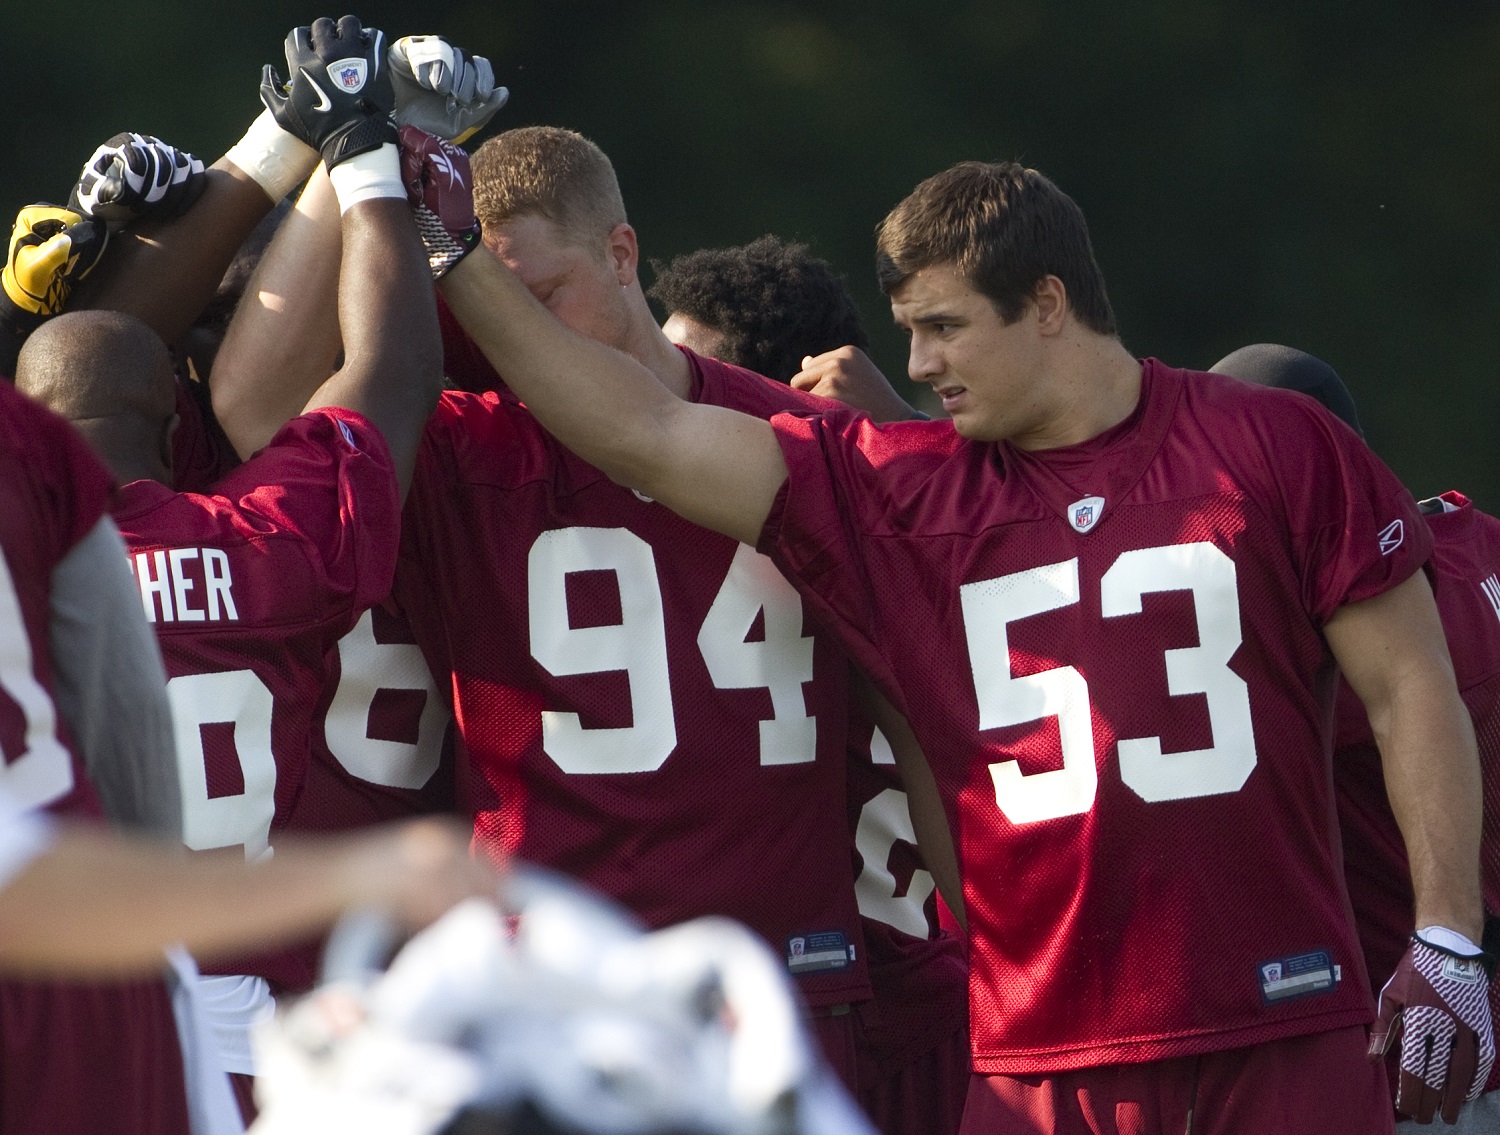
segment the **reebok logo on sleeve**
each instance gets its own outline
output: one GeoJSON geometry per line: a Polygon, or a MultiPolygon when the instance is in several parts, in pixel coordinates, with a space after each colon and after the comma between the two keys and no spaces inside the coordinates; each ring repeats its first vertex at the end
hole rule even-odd
{"type": "Polygon", "coordinates": [[[1404,524],[1401,519],[1397,519],[1384,528],[1378,535],[1379,548],[1382,556],[1388,556],[1398,549],[1404,541],[1404,524]]]}

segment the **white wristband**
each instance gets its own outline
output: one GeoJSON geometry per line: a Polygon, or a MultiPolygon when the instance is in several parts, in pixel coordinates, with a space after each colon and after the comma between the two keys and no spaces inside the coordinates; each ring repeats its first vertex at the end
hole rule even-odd
{"type": "Polygon", "coordinates": [[[400,175],[400,163],[398,147],[393,143],[385,143],[377,149],[357,154],[340,162],[329,170],[329,176],[339,201],[341,213],[346,212],[357,203],[371,199],[394,198],[405,200],[406,190],[400,175]]]}
{"type": "Polygon", "coordinates": [[[1438,925],[1421,928],[1417,936],[1428,944],[1465,957],[1473,957],[1483,953],[1482,949],[1461,933],[1438,925]]]}
{"type": "Polygon", "coordinates": [[[238,141],[224,156],[260,185],[274,203],[280,201],[309,177],[319,162],[319,152],[282,128],[269,110],[263,110],[238,141]]]}

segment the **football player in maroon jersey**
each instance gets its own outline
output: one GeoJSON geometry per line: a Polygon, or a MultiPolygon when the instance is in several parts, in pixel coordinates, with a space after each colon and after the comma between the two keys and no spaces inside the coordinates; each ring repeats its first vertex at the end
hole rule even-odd
{"type": "MultiPolygon", "coordinates": [[[[911,737],[903,727],[888,736],[868,718],[857,697],[851,715],[848,777],[850,813],[856,843],[856,884],[874,998],[862,1013],[858,1101],[886,1135],[931,1135],[958,1130],[968,1081],[967,970],[961,943],[940,927],[934,878],[921,858],[892,748],[911,737]]],[[[902,400],[862,350],[869,344],[848,288],[827,262],[812,256],[806,246],[768,235],[741,247],[699,250],[656,267],[657,279],[647,294],[667,308],[663,332],[678,345],[866,410],[877,421],[922,417],[902,400]]]]}
{"type": "MultiPolygon", "coordinates": [[[[773,944],[813,1008],[815,1030],[852,1083],[853,1004],[870,997],[849,859],[844,773],[848,704],[846,660],[805,629],[801,601],[765,558],[622,488],[560,447],[511,396],[488,363],[456,326],[446,328],[445,368],[450,381],[481,396],[449,392],[430,424],[409,506],[397,595],[435,673],[444,674],[460,735],[478,844],[570,872],[618,900],[655,927],[714,912],[740,918],[773,944]]],[[[503,133],[475,155],[475,202],[490,241],[569,325],[647,364],[685,396],[729,403],[765,417],[789,407],[815,413],[827,404],[745,372],[676,349],[658,328],[636,278],[637,250],[611,166],[599,149],[573,132],[536,128],[503,133]]],[[[338,230],[326,223],[262,265],[282,301],[261,315],[257,344],[288,356],[272,370],[283,380],[326,351],[314,318],[337,250],[338,230]]],[[[264,435],[296,390],[261,392],[243,385],[244,420],[264,435]]],[[[232,334],[216,365],[216,383],[242,372],[232,334]]]]}
{"type": "Polygon", "coordinates": [[[1410,496],[1356,437],[1308,400],[1134,359],[1121,344],[1080,210],[1045,177],[1016,165],[964,163],[925,181],[881,223],[877,264],[898,324],[911,334],[910,375],[934,386],[953,422],[889,424],[781,414],[768,422],[675,398],[650,372],[547,319],[524,284],[497,257],[469,256],[441,285],[450,308],[527,405],[561,440],[626,485],[773,556],[912,723],[956,838],[970,937],[973,1067],[965,1130],[1384,1131],[1392,1125],[1383,1069],[1363,1056],[1373,1007],[1341,877],[1329,767],[1333,665],[1340,665],[1371,714],[1413,869],[1418,924],[1446,931],[1407,951],[1405,1047],[1450,1117],[1493,1059],[1480,939],[1478,760],[1423,566],[1431,540],[1410,496]]]}
{"type": "MultiPolygon", "coordinates": [[[[1483,773],[1485,805],[1480,874],[1487,913],[1500,910],[1500,581],[1500,520],[1479,511],[1463,493],[1449,492],[1418,502],[1435,544],[1429,572],[1461,695],[1473,721],[1483,773]]],[[[1377,997],[1397,968],[1414,931],[1411,879],[1401,832],[1387,797],[1378,750],[1364,708],[1345,682],[1340,685],[1335,731],[1334,782],[1349,892],[1371,982],[1377,997]]],[[[1333,367],[1311,355],[1276,344],[1256,344],[1233,352],[1211,368],[1212,372],[1310,395],[1361,434],[1355,401],[1333,367]]],[[[1492,1069],[1484,1095],[1465,1105],[1458,1124],[1462,1131],[1490,1131],[1500,1127],[1500,1069],[1492,1069]]],[[[1393,1088],[1415,1089],[1391,1052],[1387,1060],[1393,1088]]],[[[1490,982],[1491,1021],[1500,1015],[1500,984],[1490,982]]],[[[1487,915],[1485,949],[1494,952],[1495,915],[1487,915]]]]}

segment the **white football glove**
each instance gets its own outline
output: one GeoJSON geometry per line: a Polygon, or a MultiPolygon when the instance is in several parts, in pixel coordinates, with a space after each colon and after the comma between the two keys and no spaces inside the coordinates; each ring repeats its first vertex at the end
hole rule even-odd
{"type": "Polygon", "coordinates": [[[440,36],[410,36],[399,39],[389,50],[390,72],[396,95],[395,119],[401,125],[410,125],[452,142],[460,144],[484,126],[508,100],[508,88],[496,86],[492,66],[484,56],[470,56],[440,36]]]}

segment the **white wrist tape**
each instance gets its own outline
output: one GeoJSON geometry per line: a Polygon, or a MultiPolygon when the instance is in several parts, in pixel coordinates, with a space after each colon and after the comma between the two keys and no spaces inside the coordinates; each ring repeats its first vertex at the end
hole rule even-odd
{"type": "Polygon", "coordinates": [[[268,110],[264,110],[252,123],[240,140],[224,156],[260,185],[273,202],[278,202],[309,177],[319,162],[319,152],[283,129],[268,110]]]}
{"type": "Polygon", "coordinates": [[[368,200],[384,198],[406,199],[406,191],[401,179],[399,152],[396,143],[385,143],[377,149],[354,155],[335,165],[328,173],[339,201],[341,213],[346,212],[357,203],[368,200]]]}
{"type": "Polygon", "coordinates": [[[1469,957],[1476,956],[1482,953],[1482,949],[1461,933],[1438,925],[1421,928],[1417,936],[1430,945],[1445,949],[1454,954],[1469,957]]]}

